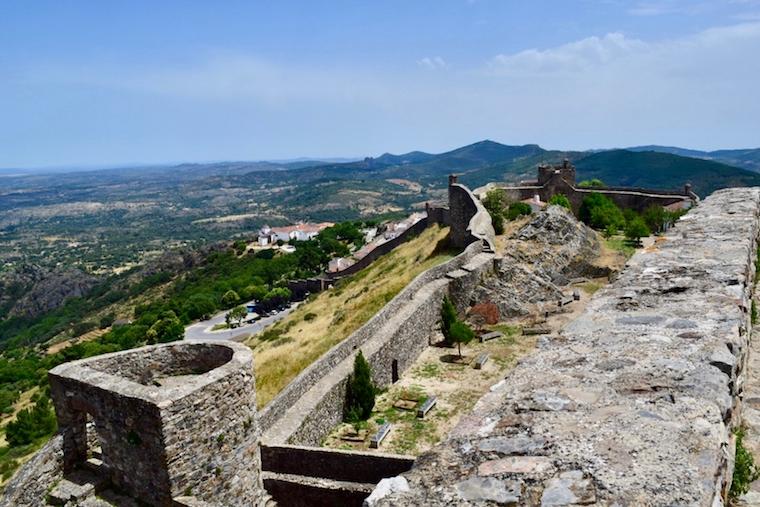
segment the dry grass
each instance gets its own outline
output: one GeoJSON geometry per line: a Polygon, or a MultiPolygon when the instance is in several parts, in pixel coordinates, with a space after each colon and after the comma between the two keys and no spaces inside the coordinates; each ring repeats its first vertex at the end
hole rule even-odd
{"type": "Polygon", "coordinates": [[[268,403],[300,372],[365,323],[419,274],[432,267],[452,258],[452,254],[437,252],[436,247],[447,235],[448,229],[435,226],[426,230],[418,237],[402,245],[376,261],[369,267],[301,305],[287,317],[264,332],[253,337],[246,342],[254,351],[257,387],[257,399],[260,407],[268,403]]]}

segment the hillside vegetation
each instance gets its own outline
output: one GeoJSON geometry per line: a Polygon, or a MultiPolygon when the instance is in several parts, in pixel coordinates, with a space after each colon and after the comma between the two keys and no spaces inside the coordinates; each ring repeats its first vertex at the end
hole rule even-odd
{"type": "Polygon", "coordinates": [[[719,188],[742,186],[760,186],[760,174],[755,173],[712,161],[685,157],[666,153],[650,152],[635,152],[624,150],[615,150],[593,154],[576,161],[579,180],[597,178],[610,185],[641,187],[660,189],[682,189],[685,183],[692,183],[694,191],[703,198],[719,188]]]}
{"type": "Polygon", "coordinates": [[[295,310],[286,318],[268,330],[251,338],[247,343],[254,351],[258,406],[264,406],[300,372],[332,347],[344,339],[366,322],[420,273],[453,257],[452,253],[443,248],[448,229],[434,226],[429,228],[416,238],[402,245],[376,261],[368,268],[338,283],[336,287],[314,296],[295,310]]]}

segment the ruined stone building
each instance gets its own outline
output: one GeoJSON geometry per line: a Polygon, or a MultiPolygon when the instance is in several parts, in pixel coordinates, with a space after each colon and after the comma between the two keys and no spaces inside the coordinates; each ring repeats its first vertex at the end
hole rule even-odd
{"type": "Polygon", "coordinates": [[[494,188],[502,188],[510,201],[524,201],[531,200],[538,196],[540,201],[547,202],[553,196],[559,194],[565,195],[569,200],[573,208],[577,212],[584,198],[592,192],[599,193],[609,198],[621,208],[629,208],[640,212],[653,205],[672,208],[688,209],[700,200],[691,190],[691,185],[685,184],[682,190],[678,191],[625,187],[583,188],[576,186],[576,168],[566,159],[558,166],[543,164],[537,168],[537,181],[522,182],[516,185],[491,184],[475,191],[481,198],[487,191],[494,188]]]}

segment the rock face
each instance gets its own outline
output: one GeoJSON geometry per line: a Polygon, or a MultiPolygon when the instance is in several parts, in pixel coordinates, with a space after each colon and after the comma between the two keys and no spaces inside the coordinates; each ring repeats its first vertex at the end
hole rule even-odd
{"type": "Polygon", "coordinates": [[[636,254],[616,282],[597,293],[584,314],[516,367],[508,377],[480,399],[472,413],[461,420],[446,441],[418,459],[412,470],[405,475],[411,491],[392,493],[380,500],[378,505],[617,505],[722,505],[733,470],[733,440],[731,433],[739,418],[750,327],[749,308],[754,279],[760,203],[760,189],[733,189],[717,192],[683,218],[654,249],[636,254]]]}
{"type": "Polygon", "coordinates": [[[562,297],[561,286],[566,284],[571,278],[582,276],[600,276],[608,274],[609,270],[595,266],[590,262],[598,256],[600,245],[597,233],[579,221],[565,208],[558,206],[550,206],[545,210],[533,216],[532,220],[516,232],[507,242],[503,258],[497,262],[496,276],[485,280],[475,294],[475,302],[489,301],[498,305],[501,316],[512,317],[531,313],[531,304],[548,301],[556,301],[562,297]]]}
{"type": "Polygon", "coordinates": [[[70,297],[81,297],[87,294],[97,282],[97,278],[76,269],[61,271],[52,271],[35,265],[27,265],[8,275],[0,283],[0,308],[8,303],[13,303],[9,312],[10,316],[35,317],[59,307],[70,297]],[[10,297],[22,296],[14,302],[4,300],[6,294],[10,297]]]}

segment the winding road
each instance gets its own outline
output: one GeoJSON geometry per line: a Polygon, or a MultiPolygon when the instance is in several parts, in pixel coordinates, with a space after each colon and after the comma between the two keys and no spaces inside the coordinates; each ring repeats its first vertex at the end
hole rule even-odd
{"type": "Polygon", "coordinates": [[[214,331],[210,331],[214,326],[224,323],[227,311],[220,312],[207,320],[190,325],[185,328],[184,340],[221,340],[242,341],[251,335],[256,334],[285,317],[299,305],[297,303],[276,314],[261,319],[251,324],[245,324],[234,329],[225,329],[214,331]]]}

